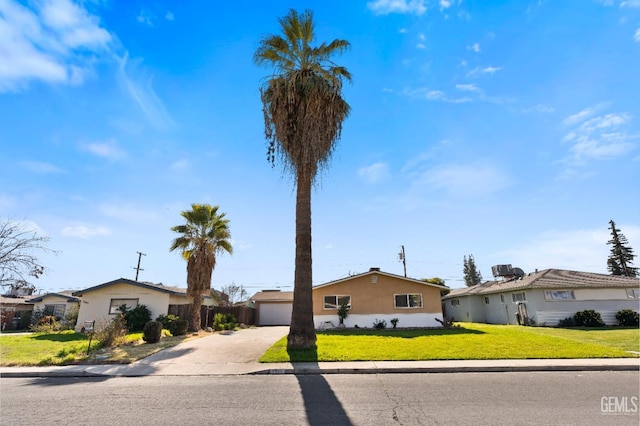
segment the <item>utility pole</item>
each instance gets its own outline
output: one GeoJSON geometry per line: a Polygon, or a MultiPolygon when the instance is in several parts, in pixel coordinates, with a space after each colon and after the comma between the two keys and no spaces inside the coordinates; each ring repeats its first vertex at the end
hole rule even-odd
{"type": "Polygon", "coordinates": [[[137,253],[138,255],[138,260],[137,267],[132,268],[135,269],[136,269],[136,274],[135,281],[138,281],[138,276],[140,271],[144,271],[144,269],[140,268],[141,258],[142,256],[146,256],[147,255],[138,251],[137,253]]]}
{"type": "Polygon", "coordinates": [[[404,277],[407,277],[406,265],[406,261],[405,250],[404,245],[401,246],[401,251],[399,254],[399,262],[400,260],[403,264],[404,268],[404,277]]]}

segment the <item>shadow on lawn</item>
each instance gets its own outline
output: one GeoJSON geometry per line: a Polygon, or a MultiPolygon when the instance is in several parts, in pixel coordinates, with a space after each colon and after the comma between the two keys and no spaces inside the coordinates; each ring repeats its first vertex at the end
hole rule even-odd
{"type": "Polygon", "coordinates": [[[336,329],[320,331],[316,331],[318,335],[324,334],[327,335],[352,336],[375,336],[388,337],[413,338],[427,336],[440,336],[464,334],[486,334],[484,331],[469,329],[457,326],[452,328],[422,329],[366,329],[361,328],[336,329]]]}
{"type": "Polygon", "coordinates": [[[37,334],[28,337],[32,340],[47,340],[57,342],[63,342],[84,341],[88,341],[88,336],[84,334],[80,333],[63,333],[37,334]]]}

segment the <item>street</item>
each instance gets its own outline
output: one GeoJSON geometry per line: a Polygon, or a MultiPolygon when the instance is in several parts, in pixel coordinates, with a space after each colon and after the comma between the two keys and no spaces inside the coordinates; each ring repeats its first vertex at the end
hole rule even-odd
{"type": "Polygon", "coordinates": [[[156,376],[129,378],[0,378],[0,420],[7,425],[60,424],[115,424],[162,425],[166,424],[265,425],[413,425],[440,424],[464,425],[529,424],[559,424],[638,425],[639,372],[535,372],[527,373],[378,374],[326,375],[218,376],[156,376]]]}

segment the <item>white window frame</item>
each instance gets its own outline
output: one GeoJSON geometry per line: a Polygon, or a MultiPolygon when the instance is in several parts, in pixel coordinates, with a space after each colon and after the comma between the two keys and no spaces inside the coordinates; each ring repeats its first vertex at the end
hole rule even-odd
{"type": "Polygon", "coordinates": [[[351,307],[351,295],[324,295],[323,298],[323,310],[337,310],[342,303],[344,303],[344,299],[347,299],[347,306],[349,310],[351,307]],[[327,303],[327,298],[334,298],[334,303],[330,303],[332,302],[327,303]]]}
{"type": "Polygon", "coordinates": [[[626,289],[626,293],[628,298],[633,299],[640,299],[640,289],[634,289],[626,289]]]}
{"type": "Polygon", "coordinates": [[[394,309],[419,309],[423,308],[423,297],[421,293],[410,293],[406,294],[394,294],[394,309]],[[397,298],[405,295],[407,306],[397,306],[397,298]],[[419,304],[415,306],[411,306],[412,304],[412,298],[417,296],[419,297],[419,304]]]}
{"type": "Polygon", "coordinates": [[[112,298],[110,302],[109,313],[111,315],[120,313],[119,308],[120,306],[125,305],[130,309],[137,307],[139,303],[139,298],[112,298]],[[134,304],[129,302],[136,302],[134,304]]]}
{"type": "Polygon", "coordinates": [[[548,301],[560,301],[575,300],[575,294],[573,290],[545,290],[545,299],[548,301]]]}
{"type": "Polygon", "coordinates": [[[515,304],[515,302],[519,302],[526,301],[526,296],[525,292],[518,292],[516,293],[512,293],[512,300],[515,304]]]}

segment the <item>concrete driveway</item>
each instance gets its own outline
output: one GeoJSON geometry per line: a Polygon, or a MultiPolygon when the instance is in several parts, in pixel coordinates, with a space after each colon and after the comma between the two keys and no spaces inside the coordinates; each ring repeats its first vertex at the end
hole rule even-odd
{"type": "Polygon", "coordinates": [[[256,361],[274,342],[287,335],[289,330],[288,326],[250,328],[237,331],[218,332],[206,337],[191,340],[152,355],[134,363],[124,366],[113,366],[102,370],[117,370],[119,374],[134,376],[154,374],[161,375],[201,375],[224,374],[244,374],[265,368],[256,361]]]}

